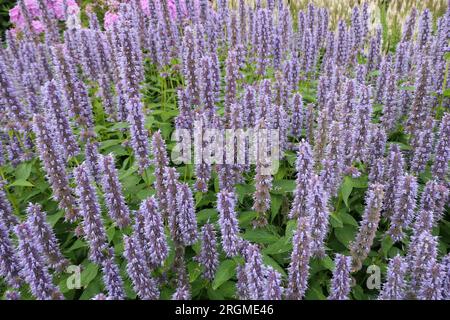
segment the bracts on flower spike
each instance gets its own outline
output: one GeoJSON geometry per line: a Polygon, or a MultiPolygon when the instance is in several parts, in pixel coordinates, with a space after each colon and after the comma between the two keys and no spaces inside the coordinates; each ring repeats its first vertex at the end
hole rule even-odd
{"type": "Polygon", "coordinates": [[[345,300],[349,299],[349,295],[350,293],[352,280],[350,275],[351,269],[351,257],[345,256],[340,254],[336,254],[335,261],[335,268],[333,272],[333,276],[331,281],[330,294],[328,297],[329,300],[345,300]]]}
{"type": "Polygon", "coordinates": [[[378,299],[383,300],[402,300],[406,298],[406,291],[407,285],[405,277],[407,270],[407,264],[401,256],[398,255],[391,259],[390,259],[387,271],[387,277],[385,283],[384,283],[378,299]]]}
{"type": "Polygon", "coordinates": [[[239,231],[238,221],[236,215],[235,207],[236,205],[236,197],[234,193],[226,190],[221,190],[217,196],[217,208],[219,212],[219,223],[221,231],[222,248],[227,256],[230,257],[236,256],[238,253],[239,231]]]}
{"type": "Polygon", "coordinates": [[[209,280],[213,280],[217,268],[219,263],[216,241],[216,233],[213,224],[207,223],[202,227],[202,231],[201,235],[202,243],[200,254],[195,259],[204,267],[203,277],[209,280]]]}
{"type": "Polygon", "coordinates": [[[297,224],[297,229],[293,237],[293,250],[291,256],[291,260],[288,271],[288,287],[286,293],[286,298],[292,300],[302,300],[308,287],[309,269],[309,263],[311,256],[311,229],[309,221],[309,217],[299,217],[297,224]]]}
{"type": "Polygon", "coordinates": [[[48,264],[50,267],[55,269],[60,272],[70,263],[62,254],[59,248],[57,239],[50,225],[46,220],[46,213],[42,209],[41,204],[32,204],[30,203],[27,209],[28,220],[27,220],[35,236],[41,245],[48,264]]]}
{"type": "Polygon", "coordinates": [[[355,272],[361,269],[363,262],[367,257],[373,243],[380,219],[380,215],[383,203],[384,193],[382,184],[372,184],[369,188],[366,194],[366,206],[361,223],[360,224],[359,230],[354,241],[350,245],[350,251],[352,258],[352,271],[355,272]]]}
{"type": "Polygon", "coordinates": [[[130,213],[125,201],[122,190],[122,187],[119,181],[118,173],[115,167],[113,154],[105,156],[101,156],[99,160],[99,167],[102,174],[101,178],[103,191],[104,189],[105,202],[108,209],[108,213],[118,226],[122,229],[129,225],[130,221],[130,213]]]}
{"type": "Polygon", "coordinates": [[[42,246],[35,240],[31,226],[26,222],[14,227],[19,240],[18,251],[20,262],[22,267],[21,272],[22,276],[29,285],[32,293],[38,300],[62,300],[63,296],[56,285],[53,284],[51,276],[46,266],[42,255],[43,251],[42,246]]]}
{"type": "MultiPolygon", "coordinates": [[[[2,219],[0,217],[0,275],[6,282],[10,286],[14,288],[19,288],[22,283],[20,272],[21,268],[18,257],[16,254],[15,249],[9,237],[9,230],[2,219]]],[[[1,214],[1,208],[0,211],[1,214]]]]}
{"type": "Polygon", "coordinates": [[[59,203],[59,207],[66,211],[65,219],[70,221],[75,219],[79,213],[69,184],[69,180],[63,160],[60,155],[59,150],[54,140],[50,130],[43,116],[41,115],[35,114],[33,122],[33,130],[36,136],[36,144],[41,161],[47,174],[47,178],[53,190],[53,196],[59,203]]]}

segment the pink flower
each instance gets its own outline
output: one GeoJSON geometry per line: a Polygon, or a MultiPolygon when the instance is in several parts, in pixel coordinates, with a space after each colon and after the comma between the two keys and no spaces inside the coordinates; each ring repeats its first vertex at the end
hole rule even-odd
{"type": "Polygon", "coordinates": [[[104,25],[105,29],[110,29],[114,23],[115,24],[119,19],[119,15],[116,13],[108,11],[108,12],[105,13],[104,20],[104,25]]]}
{"type": "Polygon", "coordinates": [[[32,23],[33,32],[38,34],[44,32],[45,29],[44,26],[41,21],[37,20],[33,20],[32,23]]]}

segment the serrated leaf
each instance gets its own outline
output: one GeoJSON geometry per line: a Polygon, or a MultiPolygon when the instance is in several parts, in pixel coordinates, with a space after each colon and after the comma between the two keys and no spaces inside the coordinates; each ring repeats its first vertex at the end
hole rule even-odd
{"type": "Polygon", "coordinates": [[[212,288],[215,290],[220,287],[223,283],[231,278],[235,275],[236,263],[234,260],[227,259],[227,260],[222,261],[217,270],[216,273],[215,277],[212,284],[212,288]]]}
{"type": "Polygon", "coordinates": [[[279,238],[278,236],[273,234],[266,230],[262,229],[250,229],[252,230],[248,230],[243,234],[243,238],[251,242],[265,244],[270,244],[276,242],[279,238]]]}
{"type": "Polygon", "coordinates": [[[353,227],[348,225],[346,225],[342,228],[338,228],[334,229],[334,233],[336,237],[343,245],[348,246],[348,245],[354,238],[356,230],[357,229],[353,227]]]}
{"type": "Polygon", "coordinates": [[[97,265],[92,263],[89,263],[83,270],[81,273],[81,285],[86,288],[97,275],[99,269],[97,265]]]}
{"type": "Polygon", "coordinates": [[[15,180],[12,184],[11,182],[10,186],[15,186],[28,187],[32,187],[35,185],[30,182],[26,180],[21,179],[17,179],[19,180],[15,180]]]}

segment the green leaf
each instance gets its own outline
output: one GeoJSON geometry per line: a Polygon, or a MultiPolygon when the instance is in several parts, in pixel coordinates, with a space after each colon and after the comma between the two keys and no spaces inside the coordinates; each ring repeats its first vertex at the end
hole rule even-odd
{"type": "Polygon", "coordinates": [[[86,288],[97,275],[99,269],[97,265],[92,263],[89,263],[84,269],[81,273],[81,285],[86,288]]]}
{"type": "Polygon", "coordinates": [[[393,242],[390,236],[386,235],[382,241],[381,244],[381,248],[384,256],[387,257],[388,254],[390,249],[391,249],[394,243],[393,242]]]}
{"type": "Polygon", "coordinates": [[[450,88],[448,88],[444,90],[443,95],[445,97],[450,97],[450,88]]]}
{"type": "Polygon", "coordinates": [[[18,165],[15,171],[15,176],[17,180],[26,180],[29,178],[31,171],[32,167],[32,163],[30,162],[25,162],[18,165]]]}
{"type": "Polygon", "coordinates": [[[273,182],[272,193],[279,194],[283,194],[287,192],[293,192],[295,189],[296,183],[295,185],[295,180],[276,180],[273,182]]]}
{"type": "Polygon", "coordinates": [[[244,239],[252,242],[266,244],[270,244],[276,242],[279,238],[278,236],[263,229],[253,229],[246,231],[243,235],[244,239]]]}
{"type": "Polygon", "coordinates": [[[339,216],[335,213],[331,213],[330,216],[330,221],[331,225],[335,228],[341,228],[343,227],[343,223],[339,216]]]}
{"type": "Polygon", "coordinates": [[[271,216],[272,222],[277,215],[280,209],[282,202],[282,197],[279,195],[272,194],[271,197],[271,216]]]}
{"type": "Polygon", "coordinates": [[[342,198],[346,206],[349,207],[348,202],[349,197],[353,189],[353,185],[350,177],[345,177],[345,178],[340,190],[342,198]]]}
{"type": "Polygon", "coordinates": [[[353,226],[357,227],[359,226],[357,221],[351,215],[346,212],[339,211],[341,212],[338,213],[340,217],[344,224],[352,225],[353,226]]]}
{"type": "Polygon", "coordinates": [[[26,180],[21,179],[17,179],[19,180],[15,180],[11,185],[10,183],[10,186],[14,186],[29,187],[33,187],[34,185],[30,182],[26,180]]]}
{"type": "Polygon", "coordinates": [[[228,259],[223,261],[222,262],[219,266],[216,272],[216,274],[212,284],[212,288],[215,290],[220,287],[223,283],[231,278],[235,275],[236,264],[237,263],[233,260],[228,259]]]}
{"type": "Polygon", "coordinates": [[[263,250],[264,253],[272,255],[273,254],[278,254],[291,251],[292,249],[292,242],[290,241],[286,241],[286,237],[281,237],[280,239],[263,250]]]}
{"type": "Polygon", "coordinates": [[[348,245],[354,238],[356,230],[357,229],[353,227],[348,225],[346,225],[342,228],[338,228],[334,229],[334,233],[336,237],[343,245],[348,246],[348,245]]]}
{"type": "Polygon", "coordinates": [[[66,250],[66,252],[70,252],[80,248],[87,247],[86,241],[85,243],[83,240],[79,239],[77,239],[71,247],[66,250]]]}
{"type": "Polygon", "coordinates": [[[202,273],[202,268],[198,263],[194,261],[190,261],[187,266],[189,277],[191,283],[195,281],[202,273]]]}

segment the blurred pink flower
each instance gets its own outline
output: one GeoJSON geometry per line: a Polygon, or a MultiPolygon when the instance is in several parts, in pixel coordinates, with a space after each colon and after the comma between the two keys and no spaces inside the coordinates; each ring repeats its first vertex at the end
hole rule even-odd
{"type": "Polygon", "coordinates": [[[33,20],[32,23],[33,32],[38,34],[44,32],[45,29],[44,26],[41,21],[37,20],[33,20]]]}
{"type": "Polygon", "coordinates": [[[119,15],[116,13],[108,11],[108,12],[105,13],[104,20],[104,25],[105,29],[107,29],[111,28],[114,23],[116,23],[119,19],[119,15]]]}

